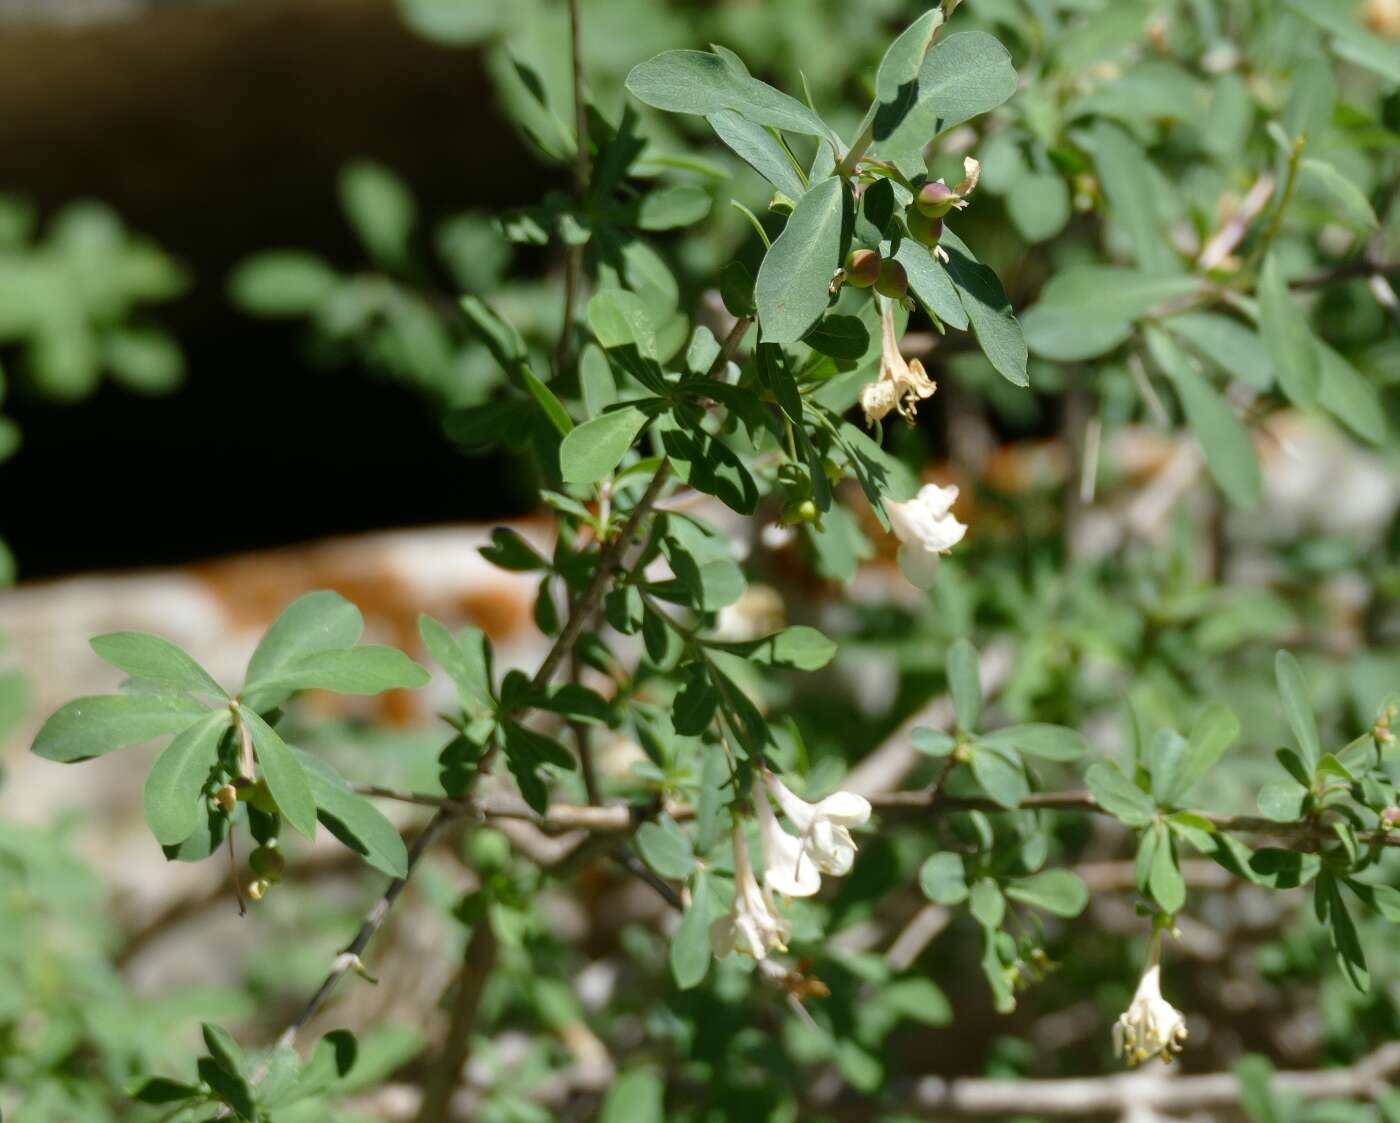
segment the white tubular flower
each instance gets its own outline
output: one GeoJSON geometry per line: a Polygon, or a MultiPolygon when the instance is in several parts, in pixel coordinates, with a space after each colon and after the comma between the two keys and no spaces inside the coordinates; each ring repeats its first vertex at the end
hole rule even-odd
{"type": "Polygon", "coordinates": [[[884,505],[893,531],[901,543],[898,558],[900,570],[909,582],[919,588],[925,589],[931,586],[936,576],[940,556],[962,540],[967,529],[950,511],[960,492],[956,486],[941,487],[930,483],[919,490],[914,499],[906,502],[886,501],[884,505]]]}
{"type": "Polygon", "coordinates": [[[1162,997],[1160,981],[1160,965],[1162,932],[1159,928],[1152,936],[1146,967],[1131,1004],[1114,1026],[1113,1033],[1115,1051],[1129,1067],[1134,1067],[1155,1055],[1168,1062],[1183,1049],[1188,1034],[1184,1015],[1162,997]]]}
{"type": "Polygon", "coordinates": [[[900,351],[895,333],[892,302],[886,301],[881,313],[882,329],[882,348],[880,373],[877,380],[866,385],[861,392],[860,401],[867,425],[873,425],[892,411],[897,411],[911,426],[915,420],[915,412],[918,402],[931,396],[936,391],[936,383],[928,377],[920,360],[906,361],[900,351]]]}
{"type": "Polygon", "coordinates": [[[818,865],[806,851],[803,841],[787,833],[779,823],[768,802],[767,794],[762,785],[755,779],[753,795],[756,806],[765,868],[764,879],[767,886],[787,897],[806,897],[819,892],[821,881],[818,865]]]}
{"type": "Polygon", "coordinates": [[[764,779],[789,821],[797,828],[804,857],[823,873],[842,876],[850,871],[857,849],[849,828],[865,824],[871,813],[871,805],[865,798],[852,792],[838,791],[814,804],[802,800],[771,773],[765,772],[764,779]]]}
{"type": "Polygon", "coordinates": [[[712,922],[709,934],[715,956],[724,956],[734,952],[762,961],[770,951],[785,951],[792,924],[777,911],[769,890],[759,885],[749,860],[747,846],[737,824],[732,831],[734,854],[735,894],[730,912],[712,922]]]}

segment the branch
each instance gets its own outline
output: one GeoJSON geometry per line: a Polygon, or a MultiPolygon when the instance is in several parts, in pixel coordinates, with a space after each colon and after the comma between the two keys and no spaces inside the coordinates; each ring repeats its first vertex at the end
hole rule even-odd
{"type": "Polygon", "coordinates": [[[438,1123],[447,1118],[452,1098],[461,1081],[462,1070],[468,1058],[472,1028],[486,982],[495,964],[497,944],[489,913],[485,912],[476,923],[468,940],[457,982],[449,1027],[439,1055],[424,1080],[422,1097],[415,1123],[438,1123]]]}
{"type": "MultiPolygon", "coordinates": [[[[1238,1106],[1240,1085],[1232,1072],[1176,1077],[1160,1065],[1146,1071],[1091,1078],[1017,1080],[925,1077],[916,1084],[911,1104],[921,1115],[940,1119],[1030,1115],[1063,1118],[1118,1115],[1134,1107],[1147,1107],[1180,1113],[1238,1106]]],[[[1272,1088],[1308,1099],[1347,1098],[1372,1098],[1386,1089],[1390,1078],[1400,1073],[1400,1042],[1388,1043],[1350,1067],[1312,1071],[1281,1072],[1273,1076],[1272,1088]]]]}

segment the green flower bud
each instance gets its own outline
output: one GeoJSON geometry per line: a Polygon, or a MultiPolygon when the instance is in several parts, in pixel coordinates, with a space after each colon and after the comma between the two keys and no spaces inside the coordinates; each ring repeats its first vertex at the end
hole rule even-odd
{"type": "Polygon", "coordinates": [[[882,295],[894,299],[903,299],[908,289],[908,281],[907,274],[902,264],[892,259],[882,263],[879,279],[875,283],[875,290],[882,295]]]}
{"type": "Polygon", "coordinates": [[[931,218],[916,208],[910,208],[906,213],[906,225],[910,235],[913,239],[930,248],[935,247],[940,240],[944,225],[943,218],[931,218]]]}
{"type": "Polygon", "coordinates": [[[915,205],[922,214],[930,218],[941,218],[951,210],[959,197],[950,187],[940,182],[931,182],[923,185],[916,196],[915,205]]]}
{"type": "Polygon", "coordinates": [[[877,251],[868,249],[856,249],[849,254],[845,265],[846,283],[857,288],[867,288],[877,283],[881,275],[881,256],[877,251]]]}

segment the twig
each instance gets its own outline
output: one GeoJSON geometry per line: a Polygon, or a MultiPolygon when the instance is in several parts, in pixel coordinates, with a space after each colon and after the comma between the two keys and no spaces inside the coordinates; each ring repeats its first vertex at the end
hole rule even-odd
{"type": "MultiPolygon", "coordinates": [[[[579,0],[569,0],[569,14],[572,84],[575,118],[576,146],[574,165],[574,186],[577,199],[581,206],[587,202],[589,182],[588,136],[587,110],[584,91],[584,74],[581,43],[581,17],[579,0]]],[[[583,245],[570,245],[565,250],[565,284],[563,318],[555,354],[555,374],[562,373],[570,358],[574,319],[582,271],[583,245]]]]}
{"type": "MultiPolygon", "coordinates": [[[[1090,1078],[1023,1080],[925,1077],[915,1086],[911,1104],[922,1116],[941,1119],[1029,1116],[1084,1119],[1088,1117],[1117,1116],[1134,1105],[1180,1113],[1238,1106],[1240,1084],[1233,1073],[1168,1077],[1169,1070],[1157,1065],[1143,1072],[1090,1078]]],[[[1387,1088],[1390,1079],[1400,1072],[1400,1043],[1390,1042],[1348,1068],[1285,1072],[1273,1076],[1273,1089],[1307,1099],[1372,1098],[1387,1088]]]]}
{"type": "Polygon", "coordinates": [[[462,966],[457,980],[449,1028],[438,1056],[425,1078],[416,1123],[439,1123],[447,1118],[452,1099],[461,1081],[462,1070],[468,1058],[472,1028],[486,982],[495,964],[497,944],[489,915],[484,913],[473,928],[465,949],[462,966]]]}

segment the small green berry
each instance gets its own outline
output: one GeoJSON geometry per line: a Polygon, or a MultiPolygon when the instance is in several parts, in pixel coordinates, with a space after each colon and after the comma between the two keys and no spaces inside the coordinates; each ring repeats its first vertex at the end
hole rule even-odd
{"type": "Polygon", "coordinates": [[[937,246],[943,231],[944,223],[942,218],[932,218],[915,208],[910,208],[906,213],[906,225],[910,235],[913,239],[930,248],[937,246]]]}
{"type": "Polygon", "coordinates": [[[856,249],[849,253],[845,267],[846,283],[856,288],[867,288],[877,283],[881,275],[881,256],[877,251],[869,249],[856,249]]]}
{"type": "Polygon", "coordinates": [[[875,290],[882,295],[894,299],[903,299],[908,289],[908,281],[907,274],[902,264],[892,259],[882,263],[879,279],[875,283],[875,290]]]}
{"type": "Polygon", "coordinates": [[[915,205],[922,214],[930,218],[941,218],[951,210],[958,199],[956,193],[943,182],[931,182],[923,185],[916,196],[915,205]]]}
{"type": "Polygon", "coordinates": [[[261,846],[250,853],[249,863],[252,870],[261,879],[273,885],[281,881],[285,866],[285,859],[280,850],[269,846],[261,846]]]}

